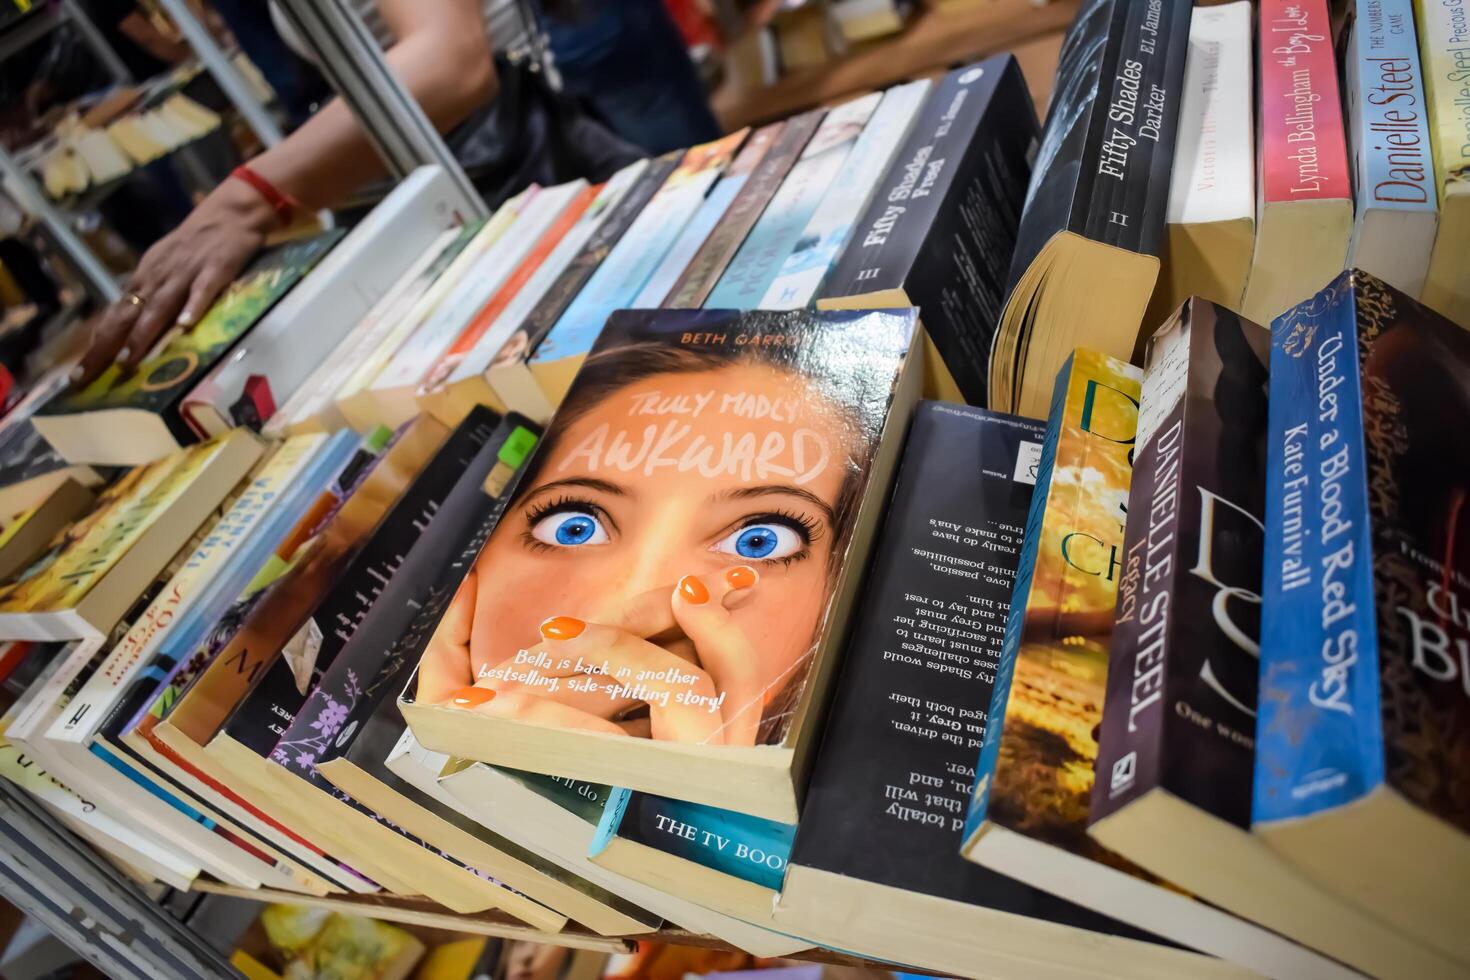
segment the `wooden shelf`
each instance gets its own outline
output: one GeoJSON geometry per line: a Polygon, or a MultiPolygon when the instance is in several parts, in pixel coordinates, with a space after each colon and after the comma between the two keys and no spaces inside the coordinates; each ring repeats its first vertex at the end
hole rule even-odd
{"type": "Polygon", "coordinates": [[[941,72],[950,67],[1003,51],[1015,52],[1037,102],[1038,113],[1042,113],[1049,97],[1062,36],[1078,12],[1079,0],[1063,0],[1038,7],[1025,0],[978,0],[971,6],[942,10],[922,9],[903,33],[854,48],[829,64],[784,76],[770,86],[746,89],[731,81],[715,92],[712,102],[725,131],[784,118],[798,112],[907,80],[941,72]]]}

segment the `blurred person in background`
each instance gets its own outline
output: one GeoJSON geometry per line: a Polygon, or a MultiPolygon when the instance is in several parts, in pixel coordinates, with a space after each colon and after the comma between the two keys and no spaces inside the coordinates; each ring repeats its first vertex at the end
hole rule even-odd
{"type": "MultiPolygon", "coordinates": [[[[581,177],[598,181],[639,156],[709,140],[720,132],[682,39],[661,0],[540,0],[537,12],[568,95],[583,97],[588,111],[570,120],[541,112],[541,125],[525,125],[529,77],[494,52],[524,48],[528,30],[524,0],[351,0],[385,49],[387,62],[494,206],[534,180],[544,183],[581,177]]],[[[179,226],[145,252],[119,300],[95,321],[89,352],[73,380],[84,385],[114,362],[133,370],[161,334],[174,324],[190,329],[263,245],[268,234],[302,215],[338,205],[386,174],[385,165],[347,107],[335,97],[279,144],[256,157],[207,195],[179,226]]],[[[302,51],[280,17],[275,22],[287,43],[302,51]]]]}

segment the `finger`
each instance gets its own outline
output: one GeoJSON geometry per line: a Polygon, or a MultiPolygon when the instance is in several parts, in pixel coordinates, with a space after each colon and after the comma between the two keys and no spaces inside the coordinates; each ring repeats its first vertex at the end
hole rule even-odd
{"type": "Polygon", "coordinates": [[[144,359],[153,348],[160,334],[173,324],[182,306],[187,289],[187,276],[174,275],[155,288],[152,293],[143,297],[142,311],[137,318],[123,348],[117,355],[117,362],[124,370],[131,371],[144,359]]]}
{"type": "Polygon", "coordinates": [[[516,692],[503,692],[473,685],[454,692],[445,703],[452,707],[490,716],[512,718],[524,722],[548,727],[569,728],[622,736],[623,730],[608,720],[587,713],[550,699],[536,697],[516,692]]]}
{"type": "Polygon", "coordinates": [[[182,308],[177,317],[176,322],[187,330],[196,326],[229,284],[233,281],[234,275],[226,268],[215,262],[207,262],[194,279],[182,308]]]}
{"type": "Polygon", "coordinates": [[[720,718],[707,707],[718,703],[713,682],[706,672],[657,646],[620,629],[566,617],[554,617],[541,625],[547,649],[555,658],[581,660],[592,677],[609,679],[613,684],[601,688],[610,699],[634,698],[649,705],[654,738],[687,742],[707,742],[719,740],[720,718]]]}
{"type": "Polygon", "coordinates": [[[473,683],[469,645],[470,626],[473,619],[476,577],[472,571],[461,584],[430,640],[421,659],[417,697],[420,701],[441,702],[450,691],[473,683]]]}
{"type": "Polygon", "coordinates": [[[139,307],[124,300],[111,305],[94,321],[88,350],[71,374],[74,388],[85,387],[102,374],[114,361],[139,314],[139,307]]]}
{"type": "Polygon", "coordinates": [[[671,603],[673,613],[681,628],[694,643],[700,665],[708,671],[723,701],[708,708],[718,712],[725,726],[723,733],[725,744],[754,745],[764,704],[765,679],[761,674],[760,660],[742,629],[736,624],[727,607],[728,602],[751,594],[760,577],[753,566],[739,565],[710,576],[685,576],[674,590],[671,603]]]}

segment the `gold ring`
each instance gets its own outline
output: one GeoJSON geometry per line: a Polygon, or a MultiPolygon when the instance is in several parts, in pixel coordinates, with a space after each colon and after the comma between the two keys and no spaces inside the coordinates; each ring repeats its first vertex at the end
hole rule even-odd
{"type": "Polygon", "coordinates": [[[136,293],[127,293],[124,298],[129,304],[135,307],[141,306],[144,302],[143,298],[136,293]]]}

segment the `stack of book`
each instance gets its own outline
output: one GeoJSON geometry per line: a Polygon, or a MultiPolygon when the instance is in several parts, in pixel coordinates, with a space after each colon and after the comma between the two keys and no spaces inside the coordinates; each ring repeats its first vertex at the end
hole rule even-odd
{"type": "Polygon", "coordinates": [[[1456,177],[1401,156],[1445,136],[1418,77],[1413,11],[1373,2],[1350,19],[1342,153],[1326,145],[1336,95],[1324,7],[1262,3],[1255,49],[1250,5],[1116,4],[1085,2],[1064,53],[1055,105],[1041,128],[1014,59],[998,57],[633,165],[603,182],[527,188],[482,223],[453,224],[442,173],[416,172],[356,228],[267,252],[190,333],[166,338],[134,376],[110,373],[79,393],[47,380],[0,424],[1,775],[139,880],[328,895],[424,898],[455,914],[497,913],[536,929],[634,937],[677,926],[764,957],[826,948],[961,977],[1460,977],[1470,968],[1470,806],[1464,784],[1467,640],[1459,517],[1470,458],[1470,335],[1414,295],[1463,284],[1464,263],[1438,263],[1453,222],[1392,195],[1450,200],[1456,177]],[[1307,233],[1328,247],[1339,250],[1286,263],[1307,233]],[[1294,93],[1289,124],[1270,86],[1277,72],[1294,93]],[[1279,304],[1269,329],[1241,309],[1279,304]]]}

